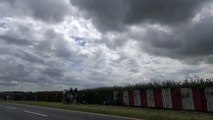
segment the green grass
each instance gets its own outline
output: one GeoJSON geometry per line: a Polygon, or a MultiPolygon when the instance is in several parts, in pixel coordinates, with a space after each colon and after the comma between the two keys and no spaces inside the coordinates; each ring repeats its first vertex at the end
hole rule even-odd
{"type": "Polygon", "coordinates": [[[36,102],[22,101],[18,101],[20,102],[15,102],[15,103],[31,105],[48,107],[55,108],[63,109],[68,110],[72,110],[88,112],[97,113],[107,114],[120,116],[127,117],[138,118],[148,120],[213,120],[213,114],[211,113],[203,113],[188,111],[178,111],[168,110],[152,109],[144,108],[124,107],[113,106],[93,105],[83,105],[79,104],[67,105],[61,103],[45,102],[36,102]]]}

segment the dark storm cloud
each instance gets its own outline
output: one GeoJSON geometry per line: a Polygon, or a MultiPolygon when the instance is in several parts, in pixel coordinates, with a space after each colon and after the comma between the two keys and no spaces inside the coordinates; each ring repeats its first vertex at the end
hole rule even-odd
{"type": "Polygon", "coordinates": [[[72,54],[68,46],[66,41],[64,40],[63,35],[57,33],[53,30],[43,28],[40,32],[43,39],[38,39],[35,34],[37,33],[32,26],[28,29],[28,24],[20,23],[13,23],[14,26],[5,31],[0,36],[0,43],[1,41],[0,48],[0,85],[7,86],[15,84],[13,83],[10,84],[11,81],[16,81],[16,84],[29,83],[41,84],[46,83],[52,83],[58,80],[62,80],[66,72],[66,68],[63,64],[68,60],[71,62],[73,62],[75,58],[71,59],[67,54],[72,54]]]}
{"type": "Polygon", "coordinates": [[[13,24],[9,22],[8,23],[8,27],[10,23],[10,27],[6,28],[8,29],[4,31],[4,34],[0,34],[0,41],[2,41],[11,45],[29,46],[33,46],[36,42],[37,39],[36,39],[34,35],[35,35],[35,31],[31,29],[28,25],[22,24],[13,24]]]}
{"type": "Polygon", "coordinates": [[[7,80],[3,79],[3,81],[0,77],[0,86],[4,86],[11,87],[17,86],[17,84],[16,83],[12,83],[11,81],[8,82],[7,80]]]}
{"type": "Polygon", "coordinates": [[[213,56],[209,56],[206,61],[209,63],[213,64],[213,56]]]}
{"type": "Polygon", "coordinates": [[[15,38],[11,36],[4,35],[0,35],[0,40],[2,40],[8,43],[9,44],[23,45],[31,45],[32,44],[29,40],[17,38],[15,38]]]}
{"type": "Polygon", "coordinates": [[[34,27],[36,26],[29,27],[28,23],[17,22],[9,21],[11,27],[1,33],[0,38],[0,78],[1,85],[4,86],[14,85],[14,80],[17,86],[24,84],[33,84],[36,86],[40,86],[44,84],[52,84],[51,90],[55,88],[54,86],[58,86],[57,82],[58,83],[63,86],[64,85],[76,85],[80,86],[82,81],[84,81],[84,77],[83,79],[82,75],[80,80],[76,80],[76,76],[81,73],[78,73],[83,66],[81,65],[84,60],[86,60],[87,55],[82,55],[72,50],[69,41],[65,39],[63,34],[58,33],[53,29],[44,27],[38,31],[34,27]],[[69,81],[64,81],[64,79],[69,79],[69,81]],[[77,83],[73,83],[76,81],[81,81],[77,83]],[[39,38],[36,36],[39,34],[39,38]],[[12,84],[9,83],[12,82],[12,84]]]}
{"type": "Polygon", "coordinates": [[[197,0],[152,0],[131,0],[129,3],[129,9],[127,13],[126,22],[130,24],[139,23],[142,21],[153,22],[157,22],[165,24],[176,24],[187,20],[194,16],[198,9],[202,4],[203,3],[209,1],[207,0],[201,0],[203,1],[197,0]]]}
{"type": "Polygon", "coordinates": [[[117,46],[121,46],[130,38],[133,40],[137,40],[141,44],[141,48],[148,53],[151,54],[173,58],[186,61],[189,63],[197,63],[201,61],[208,61],[210,64],[212,59],[204,60],[213,54],[213,40],[212,42],[213,36],[211,32],[213,27],[213,17],[205,17],[197,23],[193,23],[192,20],[204,7],[208,9],[208,3],[210,3],[210,0],[148,0],[119,0],[115,1],[97,0],[83,1],[85,0],[70,0],[71,4],[78,7],[81,12],[87,17],[91,18],[94,24],[97,28],[103,32],[112,32],[116,31],[121,33],[118,34],[119,38],[116,37],[111,40],[107,36],[104,40],[105,44],[110,48],[116,48],[117,46]],[[154,28],[150,27],[146,27],[146,25],[153,25],[166,26],[172,31],[171,33],[167,32],[154,28]],[[146,32],[142,35],[140,32],[136,33],[136,31],[129,31],[126,27],[132,26],[144,28],[146,32]]]}
{"type": "Polygon", "coordinates": [[[5,59],[0,58],[2,59],[0,59],[1,64],[0,62],[1,67],[0,72],[0,81],[4,81],[9,83],[13,81],[20,82],[29,81],[27,82],[32,82],[34,81],[30,81],[34,79],[31,75],[33,74],[34,70],[32,66],[29,66],[33,63],[30,63],[30,64],[26,62],[24,63],[18,62],[16,57],[10,56],[6,56],[2,55],[0,56],[4,56],[5,59]]]}
{"type": "Polygon", "coordinates": [[[8,81],[12,82],[10,81],[20,81],[20,80],[15,78],[9,77],[1,77],[0,75],[0,79],[2,83],[7,83],[8,81]]]}
{"type": "Polygon", "coordinates": [[[1,13],[0,16],[1,17],[12,17],[16,16],[20,17],[27,16],[31,16],[39,20],[41,20],[49,23],[52,22],[54,22],[53,23],[62,21],[64,18],[69,12],[68,7],[64,1],[58,0],[4,0],[0,2],[2,5],[0,8],[1,13]]]}
{"type": "Polygon", "coordinates": [[[45,62],[41,56],[35,52],[34,52],[35,50],[34,49],[37,43],[37,38],[35,38],[35,34],[33,29],[27,27],[27,25],[23,24],[22,25],[18,24],[13,24],[14,26],[10,28],[1,35],[0,36],[0,43],[1,41],[0,50],[0,55],[3,56],[9,56],[14,58],[12,59],[17,59],[22,60],[25,62],[27,62],[35,64],[44,64],[45,62]]]}
{"type": "Polygon", "coordinates": [[[180,70],[178,65],[188,66],[171,59],[161,59],[163,57],[155,58],[153,55],[164,56],[186,61],[193,63],[203,61],[213,64],[212,49],[212,37],[211,33],[213,24],[213,18],[204,16],[201,21],[195,22],[190,21],[203,5],[210,0],[109,0],[70,0],[71,4],[66,0],[0,0],[0,91],[6,88],[11,89],[16,89],[16,86],[20,91],[24,88],[28,90],[60,90],[65,86],[69,87],[74,86],[83,88],[87,88],[110,85],[118,85],[132,83],[152,77],[157,78],[177,78],[185,74],[194,73],[208,73],[201,69],[192,70],[196,68],[184,70],[180,70]],[[170,67],[167,63],[174,63],[175,68],[170,71],[170,67]],[[82,15],[89,20],[82,19],[82,15]],[[73,4],[79,11],[72,7],[73,4]],[[174,71],[170,76],[167,74],[174,71]],[[64,19],[67,15],[69,19],[64,19]],[[152,55],[147,55],[144,51],[148,53],[152,55]],[[160,69],[161,66],[166,69],[160,69]]]}
{"type": "Polygon", "coordinates": [[[50,52],[52,53],[58,57],[63,58],[69,58],[71,56],[71,52],[69,48],[68,42],[64,39],[63,35],[56,33],[54,30],[50,29],[46,31],[45,32],[45,38],[49,38],[48,39],[43,40],[39,42],[36,46],[38,48],[43,51],[48,52],[52,51],[50,52]]]}
{"type": "Polygon", "coordinates": [[[166,32],[151,28],[152,29],[148,28],[147,30],[144,38],[138,38],[138,40],[144,39],[144,41],[141,41],[142,49],[143,49],[147,52],[156,55],[165,56],[175,58],[188,60],[192,59],[192,61],[196,61],[196,60],[200,61],[204,60],[213,54],[213,46],[212,48],[213,42],[213,36],[211,31],[213,31],[213,17],[209,17],[209,18],[204,19],[196,23],[189,24],[181,27],[182,28],[173,29],[171,33],[166,32]]]}
{"type": "Polygon", "coordinates": [[[45,68],[43,72],[45,74],[53,78],[59,78],[63,77],[63,73],[64,71],[58,68],[45,68]]]}
{"type": "Polygon", "coordinates": [[[122,30],[124,27],[122,21],[122,20],[125,16],[127,7],[122,0],[110,0],[112,1],[104,0],[91,0],[87,1],[83,0],[70,0],[71,4],[76,6],[79,7],[79,10],[84,12],[86,14],[84,14],[86,18],[92,18],[93,23],[95,24],[97,28],[104,31],[109,30],[122,30]]]}
{"type": "Polygon", "coordinates": [[[198,11],[202,4],[210,0],[109,0],[91,0],[87,1],[83,0],[70,0],[71,4],[78,7],[81,12],[82,10],[84,14],[87,18],[91,18],[96,26],[98,28],[103,31],[112,30],[116,30],[120,31],[124,29],[125,25],[129,25],[134,24],[145,22],[154,23],[159,23],[168,25],[172,25],[184,22],[186,21],[195,15],[196,11],[198,11]]]}
{"type": "Polygon", "coordinates": [[[38,63],[43,64],[44,62],[44,60],[39,56],[34,55],[34,53],[30,53],[26,51],[22,50],[20,50],[15,54],[13,55],[15,56],[22,59],[23,60],[25,60],[32,63],[38,63]]]}

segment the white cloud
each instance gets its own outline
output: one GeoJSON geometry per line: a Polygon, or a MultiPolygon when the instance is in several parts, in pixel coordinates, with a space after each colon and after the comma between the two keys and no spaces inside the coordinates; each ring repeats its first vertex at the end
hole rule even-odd
{"type": "MultiPolygon", "coordinates": [[[[121,31],[113,30],[107,32],[99,28],[106,25],[100,25],[101,23],[97,17],[98,25],[96,25],[92,19],[86,19],[82,13],[76,8],[67,3],[69,1],[60,2],[60,6],[66,6],[66,10],[71,10],[62,15],[59,14],[56,16],[49,11],[45,11],[45,7],[41,6],[45,15],[50,13],[50,16],[37,15],[38,9],[36,6],[32,7],[28,6],[29,13],[23,10],[19,5],[15,5],[18,12],[17,14],[11,11],[13,9],[8,7],[12,3],[4,2],[5,6],[0,5],[0,10],[10,10],[8,13],[4,11],[0,19],[0,90],[22,90],[26,91],[49,90],[60,90],[71,87],[86,88],[114,85],[124,85],[150,81],[151,80],[162,80],[166,79],[181,80],[188,76],[192,77],[197,75],[206,78],[210,77],[213,71],[211,62],[202,62],[198,65],[192,64],[188,64],[184,61],[166,56],[152,54],[152,50],[156,50],[154,45],[163,45],[164,39],[161,41],[157,39],[152,41],[152,39],[146,40],[147,30],[152,29],[157,31],[162,38],[169,38],[165,35],[172,35],[174,28],[170,26],[162,24],[136,24],[128,25],[124,27],[120,24],[117,26],[107,26],[111,29],[119,26],[125,30],[121,31]],[[74,38],[78,37],[84,39],[87,44],[79,46],[74,38]],[[144,46],[150,48],[145,50],[144,51],[144,46]]],[[[198,15],[193,24],[198,24],[202,15],[198,15]]],[[[54,4],[57,6],[56,1],[50,4],[54,4]]],[[[113,21],[107,24],[113,25],[113,21]]],[[[118,22],[121,19],[117,19],[114,21],[118,22]]],[[[193,60],[193,58],[189,58],[189,60],[193,60]]],[[[163,50],[157,52],[164,52],[163,50]]],[[[27,4],[23,6],[25,8],[27,4]]],[[[170,46],[164,46],[169,48],[170,46]]],[[[44,4],[49,4],[48,2],[44,4]]]]}

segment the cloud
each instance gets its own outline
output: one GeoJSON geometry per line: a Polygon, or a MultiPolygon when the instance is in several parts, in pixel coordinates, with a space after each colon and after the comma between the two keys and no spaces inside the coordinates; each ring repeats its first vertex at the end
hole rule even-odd
{"type": "Polygon", "coordinates": [[[0,18],[0,28],[1,28],[5,29],[9,27],[8,22],[7,24],[7,20],[6,22],[5,20],[0,18]]]}
{"type": "Polygon", "coordinates": [[[159,1],[151,0],[133,0],[128,3],[129,5],[129,10],[127,13],[126,22],[130,24],[132,24],[139,23],[143,21],[166,24],[167,25],[171,25],[181,23],[186,21],[192,18],[196,13],[202,5],[204,3],[208,1],[209,0],[197,1],[193,0],[189,0],[185,1],[186,0],[175,0],[171,1],[165,0],[157,0],[159,1]]]}
{"type": "Polygon", "coordinates": [[[125,13],[126,9],[125,4],[121,1],[123,0],[110,1],[106,1],[102,0],[98,1],[98,0],[85,1],[81,0],[77,1],[73,0],[70,0],[71,4],[78,7],[81,11],[82,9],[85,16],[85,17],[90,19],[91,18],[95,26],[101,30],[105,31],[108,30],[122,30],[123,28],[124,27],[122,22],[121,22],[123,17],[125,17],[125,13]]]}
{"type": "Polygon", "coordinates": [[[64,17],[68,14],[69,14],[69,6],[70,5],[66,4],[66,0],[61,1],[59,0],[35,0],[37,1],[31,0],[2,0],[1,3],[0,9],[1,13],[0,17],[20,17],[25,17],[27,16],[35,18],[38,20],[40,20],[49,23],[55,23],[63,21],[64,17]]]}
{"type": "Polygon", "coordinates": [[[213,44],[213,40],[212,42],[213,37],[210,31],[212,31],[213,30],[211,26],[213,26],[213,18],[209,17],[199,21],[200,22],[193,23],[186,25],[182,26],[179,28],[175,28],[173,29],[169,32],[167,32],[153,28],[147,28],[144,37],[138,38],[141,39],[141,48],[147,52],[148,53],[160,56],[164,56],[174,58],[181,59],[189,61],[195,61],[196,63],[196,60],[201,61],[205,61],[206,58],[210,57],[213,53],[213,48],[211,47],[213,44]]]}
{"type": "Polygon", "coordinates": [[[43,72],[41,72],[53,78],[59,78],[63,77],[63,72],[65,71],[58,69],[60,68],[45,68],[43,72]]]}
{"type": "Polygon", "coordinates": [[[93,22],[96,27],[102,31],[114,30],[115,31],[121,31],[125,29],[126,25],[130,25],[142,23],[146,22],[151,23],[156,23],[170,25],[178,24],[186,21],[192,18],[201,7],[204,3],[208,2],[210,0],[195,1],[197,0],[174,0],[170,1],[166,0],[129,0],[131,1],[125,0],[108,1],[102,0],[92,0],[88,1],[80,0],[70,0],[71,4],[78,7],[82,12],[85,16],[87,18],[92,19],[93,22]]]}
{"type": "Polygon", "coordinates": [[[156,1],[152,0],[117,0],[111,1],[99,0],[81,1],[67,0],[63,1],[57,0],[40,0],[36,1],[30,0],[2,0],[0,6],[0,86],[0,90],[22,90],[26,91],[49,90],[60,90],[71,87],[88,88],[104,86],[123,85],[145,82],[152,80],[162,80],[167,79],[180,80],[186,77],[199,76],[206,78],[211,77],[213,61],[212,56],[213,52],[212,47],[212,37],[211,33],[213,24],[213,16],[211,4],[207,4],[208,0],[199,1],[191,0],[175,0],[171,1],[161,0],[156,1]]]}
{"type": "MultiPolygon", "coordinates": [[[[99,46],[98,51],[92,51],[93,45],[89,46],[79,47],[73,39],[66,34],[57,32],[53,27],[47,26],[42,23],[35,21],[32,19],[29,20],[16,18],[10,18],[9,22],[11,27],[6,30],[0,34],[0,66],[1,64],[0,73],[0,81],[8,81],[6,82],[2,82],[2,86],[11,85],[8,83],[12,82],[15,86],[10,89],[25,90],[37,90],[38,88],[41,90],[59,90],[73,86],[81,88],[86,87],[88,88],[93,87],[100,85],[106,85],[111,81],[104,81],[107,79],[103,79],[107,74],[101,74],[96,77],[92,77],[96,74],[92,74],[93,70],[98,71],[102,71],[105,65],[101,64],[97,64],[92,64],[95,60],[99,60],[97,62],[101,62],[100,60],[103,60],[105,56],[102,56],[101,53],[104,53],[104,48],[99,46]],[[48,84],[52,87],[47,88],[48,84]],[[33,87],[38,86],[40,87],[33,87]]],[[[0,90],[7,90],[7,88],[5,87],[0,90]]]]}
{"type": "Polygon", "coordinates": [[[10,44],[14,44],[25,45],[31,45],[31,42],[28,40],[16,38],[12,37],[13,36],[0,35],[0,39],[10,44]]]}
{"type": "MultiPolygon", "coordinates": [[[[67,55],[64,55],[66,50],[67,53],[69,53],[69,49],[64,49],[67,48],[67,44],[61,34],[55,32],[55,31],[44,26],[40,29],[37,28],[39,24],[36,23],[32,23],[36,26],[31,25],[31,27],[27,27],[32,21],[19,22],[21,19],[16,19],[10,18],[12,19],[9,23],[14,27],[7,28],[9,29],[0,34],[0,43],[1,41],[0,50],[0,61],[1,65],[0,72],[1,70],[0,77],[0,81],[3,86],[15,85],[17,89],[24,89],[22,85],[27,84],[33,85],[48,84],[56,82],[58,80],[62,80],[65,69],[60,67],[65,60],[67,55]],[[46,44],[41,45],[45,40],[46,44]],[[6,80],[8,82],[2,82],[6,80]]],[[[26,86],[25,89],[27,90],[31,89],[31,86],[26,86]]],[[[44,87],[40,89],[45,89],[44,87]]],[[[49,90],[53,89],[55,88],[51,88],[49,90]]]]}
{"type": "Polygon", "coordinates": [[[213,54],[212,43],[212,36],[210,31],[212,31],[212,13],[211,2],[208,0],[199,1],[191,0],[175,0],[171,1],[165,0],[134,0],[128,1],[124,0],[110,1],[98,0],[94,0],[86,2],[82,0],[77,1],[73,0],[70,0],[71,4],[75,6],[81,10],[83,15],[87,18],[92,19],[93,24],[104,34],[102,38],[105,41],[100,41],[106,44],[110,48],[115,49],[124,45],[128,40],[137,41],[141,44],[141,48],[142,52],[145,52],[153,55],[166,57],[173,58],[183,61],[190,64],[195,64],[199,63],[203,61],[210,63],[209,60],[204,60],[213,54]]]}

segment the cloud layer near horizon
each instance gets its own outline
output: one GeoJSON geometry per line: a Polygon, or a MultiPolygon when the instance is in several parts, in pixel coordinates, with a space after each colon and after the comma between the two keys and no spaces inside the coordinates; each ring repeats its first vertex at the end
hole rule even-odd
{"type": "Polygon", "coordinates": [[[200,76],[201,77],[212,77],[213,49],[213,36],[210,31],[213,31],[213,3],[209,0],[196,1],[194,0],[175,0],[171,1],[163,0],[130,0],[132,1],[124,0],[109,1],[103,0],[92,0],[88,1],[80,0],[66,0],[62,1],[58,0],[2,0],[0,6],[0,82],[1,90],[31,90],[35,91],[40,90],[60,90],[71,87],[86,88],[114,85],[124,85],[131,84],[153,80],[157,81],[167,79],[180,80],[186,77],[200,76]]]}

